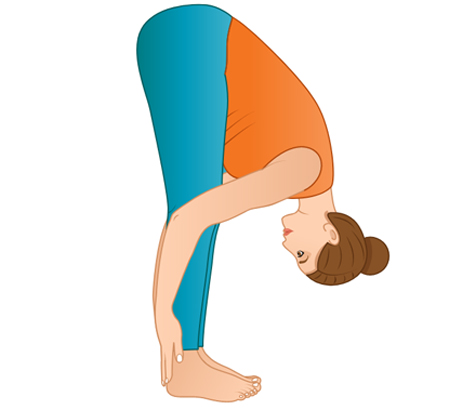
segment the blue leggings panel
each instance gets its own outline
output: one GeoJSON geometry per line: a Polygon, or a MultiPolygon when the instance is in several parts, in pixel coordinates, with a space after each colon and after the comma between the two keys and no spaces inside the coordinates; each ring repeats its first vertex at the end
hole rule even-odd
{"type": "MultiPolygon", "coordinates": [[[[226,45],[231,16],[216,7],[201,5],[188,5],[166,10],[156,15],[146,22],[140,32],[137,43],[137,58],[142,82],[151,113],[165,184],[168,210],[167,225],[173,212],[194,198],[208,190],[222,184],[224,146],[228,103],[225,73],[226,65],[226,45]]],[[[182,327],[184,350],[193,350],[203,346],[205,320],[214,248],[218,225],[210,226],[202,235],[186,270],[173,305],[173,310],[182,327]]]]}

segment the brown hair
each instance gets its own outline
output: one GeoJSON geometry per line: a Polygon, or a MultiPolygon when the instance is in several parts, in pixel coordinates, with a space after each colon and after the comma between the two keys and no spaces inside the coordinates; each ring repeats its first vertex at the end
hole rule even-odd
{"type": "Polygon", "coordinates": [[[327,214],[329,219],[338,232],[340,239],[338,245],[333,245],[328,243],[324,246],[318,258],[317,271],[307,276],[315,282],[327,285],[336,285],[348,282],[356,277],[361,273],[367,275],[374,275],[381,272],[387,266],[389,259],[389,252],[387,247],[384,242],[377,238],[373,237],[369,237],[365,238],[358,224],[350,217],[342,213],[332,212],[327,214]]]}

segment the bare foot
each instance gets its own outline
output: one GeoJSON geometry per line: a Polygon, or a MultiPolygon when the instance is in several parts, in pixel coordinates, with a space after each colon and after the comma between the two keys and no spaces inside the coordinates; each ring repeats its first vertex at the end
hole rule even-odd
{"type": "Polygon", "coordinates": [[[182,363],[173,362],[173,375],[171,380],[167,385],[167,390],[170,395],[178,397],[193,397],[209,399],[214,401],[229,402],[240,400],[251,397],[259,392],[261,388],[259,383],[257,387],[247,381],[239,379],[237,377],[211,367],[202,360],[197,350],[185,350],[182,363]]]}
{"type": "Polygon", "coordinates": [[[212,359],[211,357],[207,355],[203,348],[198,348],[198,352],[202,360],[211,367],[229,374],[231,374],[243,380],[248,381],[256,385],[261,382],[261,378],[257,376],[244,376],[233,370],[225,366],[220,364],[212,359]]]}

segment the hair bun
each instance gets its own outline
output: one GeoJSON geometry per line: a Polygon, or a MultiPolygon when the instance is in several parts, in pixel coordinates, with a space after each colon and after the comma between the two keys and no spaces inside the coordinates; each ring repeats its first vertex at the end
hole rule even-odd
{"type": "Polygon", "coordinates": [[[383,241],[377,238],[373,237],[365,237],[366,251],[366,261],[364,266],[361,272],[366,275],[374,275],[379,273],[384,270],[387,265],[389,261],[389,251],[387,247],[383,241]]]}

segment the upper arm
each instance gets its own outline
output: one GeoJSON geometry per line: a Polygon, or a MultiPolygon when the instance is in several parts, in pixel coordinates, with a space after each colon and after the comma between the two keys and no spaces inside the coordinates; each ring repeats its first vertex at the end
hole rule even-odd
{"type": "Polygon", "coordinates": [[[272,161],[263,169],[249,174],[212,189],[198,196],[179,209],[178,212],[187,216],[204,230],[209,226],[229,220],[249,210],[269,206],[302,192],[313,184],[318,177],[321,166],[319,156],[313,150],[306,148],[294,148],[282,154],[272,161]]]}

